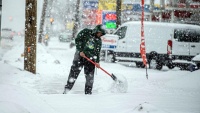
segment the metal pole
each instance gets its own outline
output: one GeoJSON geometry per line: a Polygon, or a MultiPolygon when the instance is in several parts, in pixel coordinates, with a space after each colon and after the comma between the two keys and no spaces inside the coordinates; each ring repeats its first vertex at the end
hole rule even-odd
{"type": "Polygon", "coordinates": [[[163,21],[162,14],[164,12],[165,8],[165,4],[164,0],[160,0],[160,7],[159,20],[161,23],[163,21]]]}
{"type": "Polygon", "coordinates": [[[105,51],[105,62],[107,62],[108,52],[107,48],[105,51]]]}
{"type": "Polygon", "coordinates": [[[147,64],[146,58],[147,60],[146,55],[146,50],[145,43],[144,28],[144,0],[141,1],[142,7],[141,22],[141,37],[140,52],[141,56],[143,60],[143,64],[145,65],[146,69],[146,78],[148,79],[147,64]]]}
{"type": "Polygon", "coordinates": [[[174,14],[174,10],[172,10],[171,13],[171,21],[169,22],[174,23],[175,18],[174,20],[175,17],[174,14]]]}

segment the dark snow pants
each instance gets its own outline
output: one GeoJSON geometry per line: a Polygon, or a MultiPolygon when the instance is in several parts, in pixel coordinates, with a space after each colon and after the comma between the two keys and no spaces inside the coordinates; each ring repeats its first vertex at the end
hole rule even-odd
{"type": "Polygon", "coordinates": [[[71,90],[74,85],[75,82],[77,78],[83,67],[84,67],[84,73],[86,78],[85,89],[85,94],[92,94],[93,83],[94,79],[94,75],[95,65],[90,62],[86,59],[80,56],[79,52],[76,52],[74,56],[73,63],[70,70],[69,77],[68,76],[67,85],[66,83],[65,88],[71,90]]]}

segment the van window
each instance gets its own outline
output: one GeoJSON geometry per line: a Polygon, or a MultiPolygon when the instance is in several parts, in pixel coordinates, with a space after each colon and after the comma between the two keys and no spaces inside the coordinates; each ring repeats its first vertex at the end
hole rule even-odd
{"type": "Polygon", "coordinates": [[[178,41],[179,42],[200,42],[200,35],[199,31],[191,29],[175,29],[174,34],[174,39],[178,41]]]}
{"type": "Polygon", "coordinates": [[[11,29],[7,28],[2,28],[2,31],[13,31],[11,29]]]}
{"type": "Polygon", "coordinates": [[[121,39],[125,37],[127,29],[127,26],[122,26],[124,27],[119,28],[114,34],[119,36],[119,39],[121,39]]]}

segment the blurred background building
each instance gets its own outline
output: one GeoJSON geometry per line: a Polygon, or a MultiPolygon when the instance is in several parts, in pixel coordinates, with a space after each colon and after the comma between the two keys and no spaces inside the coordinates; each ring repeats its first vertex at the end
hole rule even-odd
{"type": "MultiPolygon", "coordinates": [[[[145,0],[145,5],[144,9],[145,13],[145,21],[169,22],[175,23],[179,23],[198,24],[199,26],[200,20],[200,0],[145,0]]],[[[40,18],[45,15],[45,21],[43,27],[44,31],[52,34],[56,34],[60,32],[72,32],[74,26],[76,11],[76,6],[77,0],[47,0],[46,14],[44,15],[40,12],[42,8],[42,1],[38,2],[38,22],[42,20],[40,18]]],[[[117,17],[116,12],[116,0],[80,0],[79,16],[79,30],[86,27],[92,28],[98,24],[103,24],[108,30],[112,30],[116,29],[116,21],[117,17]]],[[[15,0],[14,2],[20,4],[16,7],[20,10],[11,10],[15,4],[11,4],[11,2],[6,2],[9,0],[4,0],[2,6],[9,5],[10,9],[3,9],[4,19],[4,23],[2,23],[3,27],[11,27],[12,25],[14,31],[20,32],[24,33],[24,20],[23,16],[25,15],[24,6],[24,1],[19,0],[15,0]],[[15,29],[17,25],[17,29],[15,29]]],[[[129,21],[139,21],[141,18],[141,0],[122,0],[121,9],[121,23],[129,21]]],[[[0,12],[1,12],[1,5],[0,3],[0,12]]],[[[0,0],[1,4],[3,0],[0,0]]],[[[38,23],[38,29],[40,24],[38,23]]]]}
{"type": "MultiPolygon", "coordinates": [[[[169,22],[174,23],[179,23],[198,24],[199,26],[200,20],[200,0],[145,0],[145,4],[144,9],[145,13],[145,21],[169,22]]],[[[80,6],[79,11],[79,29],[87,27],[92,28],[98,24],[103,24],[108,30],[112,30],[116,29],[116,21],[117,17],[116,12],[116,0],[79,0],[81,1],[79,5],[80,6]]],[[[56,33],[64,31],[72,32],[75,19],[76,9],[76,1],[72,0],[48,0],[48,6],[47,4],[45,27],[43,28],[47,31],[51,31],[51,33],[56,33]]],[[[122,0],[121,9],[121,23],[129,21],[139,21],[141,18],[141,0],[122,0]]]]}
{"type": "MultiPolygon", "coordinates": [[[[175,22],[188,23],[195,24],[199,24],[200,22],[199,17],[200,19],[200,0],[145,0],[145,4],[144,8],[145,14],[145,20],[148,21],[172,22],[175,23],[175,22]]],[[[107,27],[105,28],[111,29],[116,28],[116,0],[83,0],[82,5],[83,3],[83,17],[84,17],[83,21],[83,25],[90,25],[99,24],[99,23],[103,24],[107,27]]],[[[129,21],[136,21],[140,20],[141,16],[141,0],[122,0],[122,12],[121,16],[122,15],[121,19],[122,23],[129,21]]]]}

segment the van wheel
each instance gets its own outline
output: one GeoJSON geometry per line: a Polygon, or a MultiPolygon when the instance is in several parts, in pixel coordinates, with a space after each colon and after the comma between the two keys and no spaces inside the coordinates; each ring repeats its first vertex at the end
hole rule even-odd
{"type": "Polygon", "coordinates": [[[145,68],[145,65],[141,62],[136,62],[136,67],[139,68],[145,68]]]}
{"type": "Polygon", "coordinates": [[[106,62],[110,62],[111,63],[115,62],[115,59],[113,54],[108,54],[107,57],[106,62]]]}
{"type": "Polygon", "coordinates": [[[170,63],[166,66],[170,69],[172,69],[176,66],[172,63],[170,63]]]}
{"type": "Polygon", "coordinates": [[[154,69],[161,70],[163,66],[163,64],[159,61],[157,52],[153,51],[151,52],[150,52],[148,60],[149,64],[149,68],[154,69]]]}
{"type": "Polygon", "coordinates": [[[179,65],[180,70],[189,70],[189,65],[187,64],[183,64],[179,65]]]}
{"type": "Polygon", "coordinates": [[[195,64],[197,65],[198,69],[200,69],[200,63],[195,64]]]}
{"type": "Polygon", "coordinates": [[[163,66],[163,65],[158,62],[154,59],[152,59],[151,61],[150,59],[149,66],[150,69],[154,69],[161,70],[163,66]]]}

